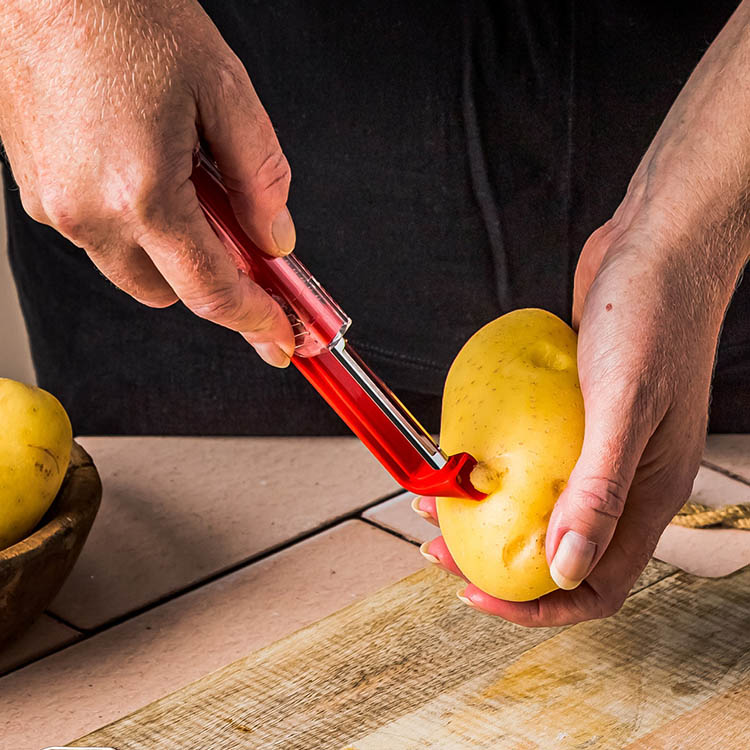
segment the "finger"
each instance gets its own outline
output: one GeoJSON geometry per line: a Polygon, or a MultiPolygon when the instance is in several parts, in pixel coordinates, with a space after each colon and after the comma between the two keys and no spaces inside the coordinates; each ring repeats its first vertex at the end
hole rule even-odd
{"type": "Polygon", "coordinates": [[[160,218],[143,231],[138,240],[160,272],[186,306],[201,317],[240,333],[268,363],[281,367],[287,366],[294,351],[294,335],[286,316],[277,303],[264,291],[238,270],[232,258],[207,222],[199,206],[192,181],[187,178],[171,197],[163,196],[166,206],[159,211],[160,218]]]}
{"type": "MultiPolygon", "coordinates": [[[[654,442],[653,437],[644,456],[644,468],[637,471],[629,493],[627,502],[612,539],[606,551],[585,582],[596,593],[596,606],[592,615],[598,617],[611,615],[618,611],[639,576],[649,562],[661,535],[673,516],[690,494],[692,471],[680,465],[680,460],[670,462],[652,473],[652,467],[655,463],[651,448],[654,442]]],[[[689,448],[683,452],[689,455],[689,448]]]]}
{"type": "MultiPolygon", "coordinates": [[[[650,431],[638,405],[637,396],[605,400],[598,395],[587,400],[585,433],[581,454],[570,476],[567,484],[557,501],[549,522],[546,538],[547,559],[553,580],[562,589],[572,590],[583,581],[604,553],[614,533],[619,519],[624,509],[627,496],[636,468],[649,436],[650,431]]],[[[598,383],[599,393],[607,390],[598,383]]]]}
{"type": "Polygon", "coordinates": [[[167,307],[177,301],[178,297],[144,250],[133,239],[129,230],[120,238],[112,235],[112,228],[121,226],[109,216],[100,219],[93,209],[73,200],[58,188],[48,192],[46,209],[38,197],[27,197],[34,194],[28,192],[23,207],[38,221],[52,227],[73,244],[84,249],[97,267],[111,282],[143,304],[157,308],[167,307]]]}
{"type": "Polygon", "coordinates": [[[296,242],[296,233],[291,216],[286,206],[291,178],[291,171],[268,115],[262,105],[242,64],[238,60],[223,71],[219,86],[199,97],[198,106],[203,138],[208,144],[220,170],[233,209],[241,226],[259,248],[273,255],[285,255],[293,250],[296,242]]]}
{"type": "Polygon", "coordinates": [[[607,231],[607,224],[596,230],[586,241],[579,257],[574,276],[573,304],[572,309],[572,326],[575,330],[579,329],[586,297],[598,270],[607,247],[606,241],[607,231]]]}
{"type": "Polygon", "coordinates": [[[568,625],[603,616],[598,594],[585,582],[573,591],[558,590],[537,599],[525,602],[515,602],[498,599],[482,591],[471,583],[462,591],[457,592],[459,597],[465,604],[484,613],[501,618],[526,627],[554,627],[568,625]]]}
{"type": "Polygon", "coordinates": [[[102,274],[123,291],[141,303],[154,308],[163,308],[174,304],[179,298],[141,247],[136,245],[87,248],[87,253],[102,274]]]}
{"type": "Polygon", "coordinates": [[[427,561],[454,575],[466,580],[452,557],[442,536],[439,536],[431,541],[423,543],[420,547],[420,552],[427,561]]]}
{"type": "Polygon", "coordinates": [[[439,526],[437,515],[436,498],[432,497],[421,497],[417,496],[412,499],[411,506],[412,510],[423,519],[435,526],[439,526]]]}
{"type": "Polygon", "coordinates": [[[531,602],[509,602],[492,597],[474,586],[469,586],[458,595],[466,604],[486,613],[500,617],[520,625],[536,627],[569,625],[588,620],[608,617],[619,611],[632,587],[647,564],[663,531],[674,512],[689,494],[688,482],[681,475],[691,476],[690,470],[683,471],[671,465],[652,476],[647,471],[645,481],[636,473],[627,501],[612,538],[605,551],[592,571],[581,585],[571,591],[559,590],[531,602]],[[674,494],[674,502],[665,504],[664,500],[674,494]]]}

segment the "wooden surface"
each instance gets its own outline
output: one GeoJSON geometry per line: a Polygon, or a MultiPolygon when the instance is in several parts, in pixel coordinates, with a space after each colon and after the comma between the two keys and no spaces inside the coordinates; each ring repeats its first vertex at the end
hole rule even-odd
{"type": "MultiPolygon", "coordinates": [[[[434,537],[438,530],[413,515],[406,497],[382,502],[381,470],[363,447],[360,454],[331,438],[295,440],[269,439],[173,439],[87,438],[84,445],[95,459],[105,486],[102,508],[70,582],[79,582],[54,604],[66,607],[61,619],[73,627],[85,613],[90,630],[42,627],[0,654],[17,668],[0,679],[0,749],[29,750],[70,743],[254,651],[236,680],[237,701],[233,706],[217,694],[207,715],[193,686],[177,696],[187,709],[136,715],[155,717],[147,730],[155,740],[136,740],[119,725],[109,746],[176,749],[321,747],[356,748],[448,747],[565,747],[527,732],[533,706],[527,697],[521,705],[521,741],[498,733],[497,705],[490,703],[469,721],[478,698],[466,698],[461,689],[472,690],[471,676],[491,684],[523,659],[552,659],[546,649],[570,633],[525,633],[516,641],[515,629],[464,609],[454,598],[457,582],[436,575],[432,582],[402,585],[344,621],[355,635],[345,641],[344,659],[328,660],[339,646],[340,618],[311,624],[399,579],[423,564],[414,542],[434,537]],[[259,650],[302,627],[307,629],[284,663],[302,665],[288,685],[265,666],[259,650]],[[485,659],[466,658],[461,652],[465,633],[489,654],[485,659]],[[467,710],[435,717],[443,683],[446,700],[467,710]],[[252,693],[252,674],[270,673],[259,692],[252,693]],[[422,732],[409,743],[400,719],[422,732]],[[312,735],[297,737],[318,712],[312,735]],[[451,675],[430,676],[438,661],[451,675]],[[341,681],[347,675],[364,681],[358,688],[341,681]],[[267,723],[265,735],[249,723],[262,720],[267,723]],[[481,739],[455,739],[464,722],[467,736],[481,739]],[[271,474],[283,476],[285,484],[275,486],[271,474]],[[314,650],[314,664],[304,654],[309,644],[314,650]],[[338,713],[347,719],[336,733],[338,713]],[[378,704],[370,691],[383,690],[378,704]]],[[[636,724],[664,699],[671,717],[656,730],[637,729],[647,739],[609,742],[609,747],[668,748],[750,748],[750,743],[735,739],[739,717],[750,716],[743,690],[730,691],[747,649],[745,633],[734,644],[712,643],[707,674],[722,675],[716,695],[678,698],[696,682],[689,672],[673,691],[665,671],[653,673],[648,654],[631,658],[628,667],[641,675],[636,683],[621,678],[622,664],[615,662],[606,678],[596,671],[584,685],[586,708],[610,695],[616,705],[620,683],[630,697],[625,706],[636,724]],[[632,705],[640,689],[646,709],[632,705]]],[[[698,494],[729,501],[750,485],[748,462],[750,436],[709,436],[707,453],[725,477],[703,472],[711,480],[698,494]]],[[[702,628],[696,616],[683,623],[681,607],[671,606],[668,619],[660,615],[659,644],[672,637],[664,623],[700,642],[726,621],[721,600],[702,628]]],[[[604,622],[581,627],[633,650],[619,635],[633,632],[630,623],[608,631],[604,622]]],[[[589,657],[585,641],[561,641],[564,655],[573,647],[592,660],[604,650],[599,644],[589,657]]],[[[538,679],[535,699],[549,703],[549,680],[538,679]]],[[[591,737],[578,746],[608,747],[586,724],[591,737]]],[[[651,583],[671,569],[651,565],[651,583]]],[[[648,612],[636,624],[651,638],[648,612]]]]}
{"type": "Polygon", "coordinates": [[[116,750],[275,748],[287,750],[385,750],[489,748],[496,750],[540,750],[566,748],[746,750],[750,739],[750,568],[717,580],[699,579],[652,561],[618,616],[565,629],[525,629],[473,612],[455,599],[456,580],[435,569],[425,570],[241,660],[73,744],[113,746],[116,750]]]}
{"type": "MultiPolygon", "coordinates": [[[[33,750],[68,743],[147,704],[399,580],[426,565],[415,545],[359,518],[364,508],[377,504],[395,485],[357,438],[100,438],[80,439],[96,463],[104,488],[101,509],[73,573],[48,610],[47,626],[57,619],[59,628],[34,629],[0,653],[0,696],[0,750],[33,750]]],[[[435,528],[419,520],[434,537],[435,528]]]]}
{"type": "Polygon", "coordinates": [[[78,444],[73,443],[69,466],[59,492],[36,531],[17,543],[0,551],[0,645],[11,640],[26,629],[43,611],[57,593],[70,572],[82,549],[99,508],[102,491],[101,482],[90,456],[78,444]]]}

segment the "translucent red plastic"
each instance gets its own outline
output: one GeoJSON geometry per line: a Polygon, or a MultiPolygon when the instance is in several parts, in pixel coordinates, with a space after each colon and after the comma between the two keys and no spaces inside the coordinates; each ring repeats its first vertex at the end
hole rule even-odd
{"type": "Polygon", "coordinates": [[[418,495],[428,495],[482,499],[485,495],[477,491],[470,482],[469,476],[476,463],[475,459],[467,453],[460,453],[449,457],[446,464],[440,469],[433,468],[416,451],[398,429],[375,403],[362,390],[336,358],[329,351],[312,358],[293,357],[292,361],[324,398],[402,487],[418,495]]]}
{"type": "MultiPolygon", "coordinates": [[[[442,468],[436,469],[414,448],[399,429],[329,350],[329,345],[344,334],[350,323],[349,319],[294,255],[276,259],[260,251],[247,236],[237,222],[225,191],[212,164],[204,154],[197,152],[192,177],[200,204],[210,224],[228,249],[236,255],[245,271],[280,303],[287,313],[295,330],[297,347],[291,361],[403,488],[417,494],[481,499],[486,497],[474,488],[468,477],[476,462],[467,452],[450,456],[442,468]]],[[[347,350],[400,411],[416,423],[403,405],[347,344],[347,350]]]]}

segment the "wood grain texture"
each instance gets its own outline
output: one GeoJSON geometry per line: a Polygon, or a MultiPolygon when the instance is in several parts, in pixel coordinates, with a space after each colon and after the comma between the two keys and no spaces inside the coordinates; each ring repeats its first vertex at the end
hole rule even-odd
{"type": "Polygon", "coordinates": [[[675,735],[681,719],[710,701],[747,691],[750,677],[750,603],[746,594],[750,576],[720,587],[681,574],[630,599],[618,617],[573,627],[528,651],[511,664],[490,669],[372,733],[349,744],[350,750],[373,750],[386,747],[403,750],[428,746],[433,750],[467,750],[475,748],[542,750],[549,748],[619,750],[630,746],[651,750],[651,739],[659,735],[679,739],[674,748],[747,749],[749,727],[744,719],[730,721],[728,715],[675,735]]]}
{"type": "MultiPolygon", "coordinates": [[[[572,704],[593,732],[616,730],[619,742],[635,726],[651,731],[653,722],[638,721],[649,693],[644,678],[664,678],[673,663],[682,673],[673,683],[692,691],[688,699],[678,691],[654,717],[670,719],[699,704],[695,696],[714,695],[709,688],[716,671],[711,659],[728,646],[732,664],[721,662],[730,683],[750,633],[738,638],[733,619],[729,645],[719,638],[692,675],[686,649],[704,614],[726,621],[716,604],[729,594],[739,601],[739,589],[750,577],[710,583],[675,574],[672,567],[652,560],[623,613],[612,619],[567,629],[525,629],[474,612],[456,600],[457,581],[436,569],[427,569],[239,661],[72,744],[112,746],[118,750],[276,748],[287,750],[355,750],[417,748],[547,748],[546,737],[564,725],[566,705],[572,704]],[[702,587],[714,583],[709,607],[700,607],[702,587]],[[608,706],[608,695],[616,704],[609,713],[596,705],[608,706]],[[544,719],[545,706],[554,706],[549,722],[544,719]],[[653,669],[645,666],[654,654],[658,655],[653,669]],[[676,648],[672,658],[669,647],[674,633],[676,648]]],[[[735,610],[750,616],[750,603],[735,610]]],[[[556,747],[595,747],[571,742],[556,747]]]]}
{"type": "Polygon", "coordinates": [[[4,645],[23,632],[42,612],[54,597],[69,574],[82,549],[99,508],[102,491],[99,476],[90,456],[74,441],[67,473],[56,498],[34,532],[17,543],[0,551],[0,645],[4,645]]]}

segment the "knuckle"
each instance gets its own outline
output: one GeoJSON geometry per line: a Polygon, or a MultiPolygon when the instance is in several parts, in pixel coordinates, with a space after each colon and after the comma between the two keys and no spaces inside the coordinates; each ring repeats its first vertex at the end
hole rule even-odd
{"type": "Polygon", "coordinates": [[[48,224],[49,220],[43,208],[42,202],[39,197],[35,192],[26,190],[22,188],[20,194],[22,205],[25,212],[34,220],[40,223],[48,224]]]}
{"type": "Polygon", "coordinates": [[[255,312],[254,331],[261,333],[270,330],[276,322],[277,314],[277,304],[269,297],[267,296],[260,300],[255,312]]]}
{"type": "Polygon", "coordinates": [[[621,516],[624,508],[624,500],[621,496],[608,493],[600,493],[585,491],[579,494],[578,500],[581,505],[600,514],[617,519],[621,516]]]}
{"type": "Polygon", "coordinates": [[[170,214],[175,212],[176,208],[191,204],[188,190],[193,189],[190,180],[185,181],[182,187],[177,187],[178,164],[156,149],[151,149],[149,158],[142,159],[133,171],[117,169],[111,171],[101,188],[101,212],[108,217],[134,224],[141,227],[163,227],[170,214]]]}
{"type": "Polygon", "coordinates": [[[185,302],[193,313],[200,317],[211,321],[226,327],[235,329],[244,317],[244,305],[242,297],[238,293],[236,287],[226,286],[220,286],[210,290],[206,295],[185,302]]]}
{"type": "Polygon", "coordinates": [[[256,196],[284,203],[287,199],[291,180],[291,167],[277,143],[274,148],[263,158],[255,173],[253,183],[256,196]]]}
{"type": "Polygon", "coordinates": [[[152,202],[150,191],[142,190],[138,185],[124,185],[119,181],[111,180],[106,187],[102,199],[103,207],[108,216],[125,217],[138,213],[139,209],[152,202]]]}
{"type": "Polygon", "coordinates": [[[247,90],[250,84],[249,77],[245,68],[239,58],[233,55],[229,60],[225,60],[223,64],[218,66],[215,72],[215,91],[218,96],[226,102],[235,105],[247,90]]]}
{"type": "Polygon", "coordinates": [[[140,226],[144,227],[161,226],[166,218],[168,209],[172,201],[165,198],[169,195],[169,186],[155,175],[150,174],[146,171],[142,171],[136,182],[130,185],[122,186],[110,192],[108,203],[110,210],[116,215],[123,218],[131,218],[140,226]]]}
{"type": "Polygon", "coordinates": [[[614,219],[610,219],[596,229],[587,239],[585,245],[588,251],[596,247],[600,254],[610,246],[611,236],[616,229],[614,219]]]}
{"type": "Polygon", "coordinates": [[[239,107],[243,107],[243,114],[252,114],[247,112],[248,91],[252,91],[252,85],[246,70],[240,60],[231,51],[228,56],[223,56],[217,60],[217,64],[202,70],[199,76],[200,98],[206,103],[201,108],[201,120],[205,129],[210,132],[225,125],[225,121],[222,115],[227,109],[235,110],[239,107]]]}
{"type": "Polygon", "coordinates": [[[149,186],[133,191],[130,195],[126,196],[117,208],[119,215],[131,215],[141,227],[161,226],[165,223],[167,206],[165,201],[159,198],[159,191],[153,187],[149,186]]]}
{"type": "Polygon", "coordinates": [[[614,519],[619,519],[623,512],[627,497],[627,491],[623,484],[617,481],[605,478],[595,478],[590,480],[582,487],[577,488],[574,499],[577,506],[614,519]]]}
{"type": "Polygon", "coordinates": [[[43,188],[39,197],[41,208],[50,224],[64,235],[74,240],[81,240],[85,238],[88,230],[86,218],[82,212],[80,202],[68,194],[58,186],[43,188]]]}

